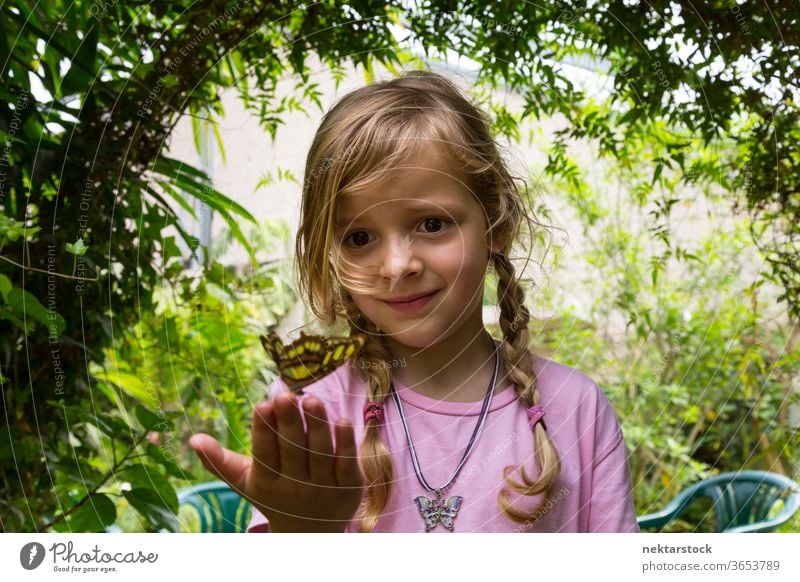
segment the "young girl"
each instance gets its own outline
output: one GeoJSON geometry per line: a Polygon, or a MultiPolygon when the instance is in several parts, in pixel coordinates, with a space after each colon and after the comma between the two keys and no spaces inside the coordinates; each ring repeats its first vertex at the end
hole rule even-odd
{"type": "Polygon", "coordinates": [[[487,118],[445,76],[416,70],[393,80],[371,84],[345,95],[325,116],[308,153],[296,253],[300,287],[315,315],[328,326],[345,319],[351,332],[367,336],[359,356],[310,386],[298,398],[279,378],[272,386],[271,399],[255,406],[252,458],[225,450],[209,435],[195,435],[189,442],[207,468],[255,505],[249,531],[450,532],[637,532],[625,446],[615,414],[599,387],[583,373],[533,354],[529,349],[529,313],[510,256],[523,222],[534,224],[492,138],[487,118]],[[484,281],[489,265],[497,274],[502,340],[493,340],[481,321],[484,281]]]}

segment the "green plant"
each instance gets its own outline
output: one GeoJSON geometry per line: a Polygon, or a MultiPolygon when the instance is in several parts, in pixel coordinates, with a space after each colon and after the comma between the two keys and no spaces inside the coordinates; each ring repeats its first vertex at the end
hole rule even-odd
{"type": "MultiPolygon", "coordinates": [[[[286,260],[263,261],[257,269],[244,272],[221,264],[215,259],[227,249],[230,233],[224,231],[211,253],[210,268],[193,278],[187,274],[156,290],[154,311],[144,314],[131,330],[105,351],[103,360],[89,364],[94,388],[94,410],[69,409],[71,444],[75,453],[74,463],[48,454],[58,491],[76,499],[76,509],[54,518],[51,527],[57,531],[100,531],[115,523],[125,531],[178,530],[176,489],[194,480],[211,478],[185,443],[198,430],[215,434],[226,447],[240,452],[249,449],[249,425],[254,403],[265,398],[273,376],[257,336],[284,316],[297,299],[289,283],[286,260]]],[[[288,229],[285,224],[265,222],[248,234],[257,253],[277,255],[288,246],[288,229]]]]}
{"type": "MultiPolygon", "coordinates": [[[[591,299],[581,312],[563,306],[566,298],[550,288],[544,299],[555,314],[553,318],[531,324],[537,351],[585,371],[602,386],[620,418],[629,451],[638,514],[653,510],[688,485],[717,472],[744,469],[762,469],[793,475],[797,469],[800,432],[788,422],[788,409],[800,402],[800,394],[792,389],[793,376],[798,368],[797,333],[786,322],[787,311],[776,308],[762,277],[750,284],[743,267],[758,263],[758,252],[747,237],[747,225],[739,221],[710,231],[705,238],[697,238],[682,260],[654,266],[647,232],[639,235],[622,226],[627,217],[603,213],[605,222],[586,229],[590,250],[582,257],[586,266],[578,293],[591,299]],[[661,276],[651,276],[657,267],[661,276]]],[[[558,264],[551,279],[558,281],[558,264]]]]}
{"type": "MultiPolygon", "coordinates": [[[[346,65],[360,66],[371,80],[379,62],[391,70],[420,64],[406,49],[418,42],[430,57],[454,51],[479,63],[478,82],[485,90],[503,83],[523,95],[522,111],[491,102],[493,125],[500,134],[517,138],[521,121],[557,117],[569,120],[548,149],[548,169],[574,184],[573,198],[591,215],[597,207],[580,175],[565,156],[568,143],[592,141],[599,155],[626,169],[646,165],[649,176],[639,176],[637,196],[667,212],[680,196],[667,183],[719,185],[731,207],[751,216],[751,239],[762,247],[786,303],[798,314],[798,185],[797,30],[793,6],[749,4],[745,23],[734,0],[703,8],[672,1],[668,15],[659,3],[630,6],[604,0],[572,9],[559,1],[530,9],[530,3],[489,4],[432,0],[410,7],[375,1],[311,3],[176,0],[156,3],[6,0],[0,8],[0,138],[4,143],[0,156],[0,374],[4,411],[0,435],[0,527],[5,531],[39,531],[58,510],[79,503],[94,486],[79,479],[93,462],[88,430],[73,430],[75,411],[114,414],[115,406],[95,392],[86,361],[101,362],[153,306],[163,277],[175,281],[183,267],[175,261],[178,238],[194,250],[198,244],[182,228],[175,209],[190,211],[193,197],[210,204],[247,249],[239,221],[255,222],[254,217],[210,186],[204,173],[162,155],[176,124],[185,114],[214,121],[222,115],[220,93],[234,88],[274,140],[285,114],[313,104],[322,109],[319,87],[310,74],[320,61],[338,85],[346,65]],[[565,60],[594,62],[599,75],[609,74],[608,92],[602,95],[570,78],[565,60]],[[278,80],[291,75],[295,94],[278,96],[278,80]],[[92,458],[74,461],[76,447],[92,458]],[[679,50],[690,37],[692,51],[679,50]]],[[[135,444],[140,441],[143,423],[130,414],[121,419],[135,444]]],[[[670,230],[656,217],[654,239],[670,230]]],[[[101,522],[111,519],[108,503],[104,503],[101,522]]]]}

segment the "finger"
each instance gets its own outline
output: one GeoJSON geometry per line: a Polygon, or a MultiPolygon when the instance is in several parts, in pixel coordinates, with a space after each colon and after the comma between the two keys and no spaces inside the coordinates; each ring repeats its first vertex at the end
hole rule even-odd
{"type": "Polygon", "coordinates": [[[335,464],[335,472],[338,485],[342,487],[359,487],[363,486],[363,480],[357,459],[357,452],[353,427],[348,420],[343,419],[336,423],[335,429],[336,441],[335,464]]]}
{"type": "Polygon", "coordinates": [[[333,446],[331,439],[331,430],[324,404],[318,398],[310,397],[304,399],[302,403],[308,430],[307,434],[309,465],[309,478],[312,483],[323,485],[335,485],[333,446]]]}
{"type": "Polygon", "coordinates": [[[277,420],[278,434],[278,444],[280,460],[280,469],[283,476],[305,483],[309,481],[308,468],[308,458],[306,434],[302,422],[297,397],[291,393],[277,394],[274,400],[274,407],[277,420]]]}
{"type": "Polygon", "coordinates": [[[227,483],[237,492],[244,494],[246,481],[251,465],[250,457],[236,453],[222,447],[217,440],[210,436],[202,433],[192,435],[188,443],[198,456],[204,467],[219,478],[227,483]]]}
{"type": "Polygon", "coordinates": [[[252,423],[252,451],[253,463],[252,470],[254,479],[277,479],[280,475],[281,468],[280,463],[277,427],[277,419],[275,413],[274,405],[270,400],[258,404],[254,409],[252,423]]]}

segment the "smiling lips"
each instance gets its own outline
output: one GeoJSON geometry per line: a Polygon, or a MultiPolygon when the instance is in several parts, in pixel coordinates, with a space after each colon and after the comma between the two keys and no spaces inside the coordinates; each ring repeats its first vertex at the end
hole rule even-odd
{"type": "Polygon", "coordinates": [[[406,297],[401,297],[389,300],[384,300],[385,302],[390,303],[403,303],[410,302],[434,293],[439,290],[434,291],[405,296],[406,297]]]}
{"type": "Polygon", "coordinates": [[[402,312],[411,312],[416,311],[422,308],[426,305],[438,294],[439,290],[425,294],[419,294],[405,297],[405,300],[383,300],[387,305],[396,310],[402,312]]]}

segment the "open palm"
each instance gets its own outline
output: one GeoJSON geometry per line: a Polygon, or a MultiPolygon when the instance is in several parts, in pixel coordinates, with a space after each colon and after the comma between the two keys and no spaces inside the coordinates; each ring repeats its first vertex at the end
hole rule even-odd
{"type": "Polygon", "coordinates": [[[357,509],[363,494],[364,480],[357,462],[357,453],[352,423],[343,419],[334,424],[332,431],[323,402],[310,395],[301,401],[293,394],[283,393],[259,404],[254,408],[252,430],[252,458],[223,448],[214,437],[200,433],[192,437],[189,442],[206,468],[247,499],[268,518],[272,532],[303,532],[344,531],[357,509]],[[308,428],[304,430],[300,408],[301,403],[308,428]]]}

